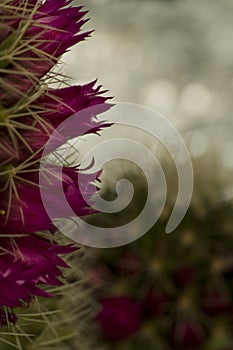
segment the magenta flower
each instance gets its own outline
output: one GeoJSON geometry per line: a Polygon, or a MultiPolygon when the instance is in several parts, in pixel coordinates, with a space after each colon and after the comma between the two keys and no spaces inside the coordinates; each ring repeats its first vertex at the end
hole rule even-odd
{"type": "MultiPolygon", "coordinates": [[[[47,185],[48,195],[46,199],[49,206],[54,211],[54,215],[49,217],[44,208],[40,193],[40,189],[38,185],[34,185],[39,183],[38,176],[38,172],[24,175],[19,182],[16,183],[16,194],[12,194],[10,209],[8,203],[8,191],[3,192],[1,199],[1,208],[4,215],[0,215],[0,225],[2,232],[9,234],[22,233],[28,233],[46,230],[54,230],[55,228],[52,224],[51,220],[57,218],[69,218],[70,212],[65,212],[65,208],[59,206],[59,199],[56,189],[59,181],[59,175],[57,175],[58,167],[53,165],[53,174],[51,174],[51,166],[49,166],[50,173],[46,175],[45,180],[48,177],[47,185]],[[31,180],[32,184],[27,182],[27,180],[31,180]]],[[[62,183],[65,196],[68,203],[75,214],[79,216],[87,215],[93,213],[93,209],[85,202],[81,194],[82,193],[86,195],[88,200],[91,200],[92,195],[96,192],[96,186],[91,183],[95,180],[95,174],[87,175],[83,174],[78,176],[77,170],[74,168],[63,168],[62,183]]]]}
{"type": "MultiPolygon", "coordinates": [[[[20,132],[20,136],[25,142],[18,142],[18,147],[14,148],[14,140],[10,140],[9,135],[3,135],[0,147],[0,165],[15,162],[22,162],[33,155],[33,159],[39,158],[43,151],[45,145],[49,140],[52,133],[53,135],[53,141],[48,149],[52,151],[67,141],[71,138],[77,137],[87,133],[96,133],[111,124],[105,122],[101,122],[97,120],[95,115],[88,113],[80,115],[79,125],[66,137],[55,130],[64,121],[73,114],[91,106],[104,103],[108,98],[101,96],[105,91],[100,91],[101,86],[94,88],[95,81],[83,86],[75,86],[59,89],[50,89],[30,105],[31,111],[38,116],[38,120],[33,120],[33,115],[22,117],[21,121],[24,125],[24,129],[20,132]]],[[[105,111],[111,106],[106,104],[105,111]]],[[[105,112],[103,106],[101,112],[105,112]]]]}
{"type": "MultiPolygon", "coordinates": [[[[73,86],[59,89],[49,90],[47,94],[42,95],[36,102],[35,106],[35,110],[39,107],[38,111],[42,117],[46,119],[55,129],[68,117],[74,113],[94,105],[101,104],[105,102],[107,98],[100,95],[107,91],[101,91],[101,85],[95,88],[96,80],[88,84],[81,86],[73,86]]],[[[79,136],[83,134],[83,130],[86,130],[86,127],[93,132],[98,131],[101,126],[101,124],[94,120],[94,116],[90,114],[88,120],[80,120],[80,124],[77,128],[75,136],[79,136]]],[[[110,108],[107,105],[106,109],[110,108]]]]}
{"type": "Polygon", "coordinates": [[[120,297],[110,297],[102,300],[101,302],[102,308],[97,317],[98,322],[101,326],[104,337],[109,340],[114,341],[121,341],[126,339],[131,336],[139,330],[141,323],[140,310],[140,306],[135,303],[132,299],[124,296],[120,297]]]}
{"type": "Polygon", "coordinates": [[[12,52],[12,59],[3,61],[4,69],[11,65],[11,69],[1,74],[0,93],[1,104],[5,107],[11,105],[20,99],[25,97],[26,93],[38,86],[38,80],[46,74],[57,62],[61,55],[67,51],[67,49],[88,37],[90,32],[79,33],[83,25],[87,20],[83,18],[87,11],[81,11],[82,7],[67,7],[71,2],[71,0],[48,0],[41,6],[41,1],[33,0],[25,2],[21,0],[9,1],[4,2],[0,9],[0,16],[7,18],[0,29],[0,36],[5,44],[7,38],[12,41],[12,47],[9,42],[10,50],[15,43],[17,36],[21,36],[21,41],[17,48],[12,52]],[[22,24],[26,19],[27,25],[22,24]],[[15,15],[17,9],[17,19],[15,15]]]}
{"type": "MultiPolygon", "coordinates": [[[[0,238],[0,283],[1,287],[0,300],[0,308],[5,306],[11,308],[21,306],[23,302],[29,303],[32,300],[33,296],[50,296],[52,295],[39,287],[39,285],[45,285],[58,286],[62,284],[60,278],[62,277],[62,273],[59,267],[68,267],[66,263],[57,255],[62,254],[66,254],[78,249],[70,246],[60,246],[45,239],[34,235],[11,239],[0,238]]],[[[4,317],[5,313],[0,309],[0,324],[4,322],[4,317]]]]}

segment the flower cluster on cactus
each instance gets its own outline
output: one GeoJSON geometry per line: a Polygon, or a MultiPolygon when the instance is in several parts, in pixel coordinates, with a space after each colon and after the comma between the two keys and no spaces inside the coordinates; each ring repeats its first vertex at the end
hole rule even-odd
{"type": "MultiPolygon", "coordinates": [[[[55,129],[72,114],[90,106],[103,103],[108,99],[102,95],[101,86],[95,87],[96,81],[83,85],[52,88],[52,84],[64,82],[62,76],[52,70],[62,55],[72,46],[87,38],[91,33],[80,30],[87,20],[85,16],[87,12],[80,7],[71,6],[71,0],[2,0],[0,6],[0,173],[0,324],[11,322],[16,323],[16,318],[10,309],[30,302],[34,296],[49,296],[39,285],[59,285],[62,274],[59,267],[67,267],[65,263],[58,255],[68,253],[78,248],[67,246],[61,246],[44,234],[43,239],[38,232],[55,231],[50,219],[45,211],[40,197],[39,180],[39,172],[41,156],[45,146],[55,129]]],[[[97,187],[91,184],[95,177],[87,175],[78,180],[78,167],[67,166],[62,169],[62,181],[65,195],[74,212],[78,215],[85,215],[93,212],[80,195],[80,186],[84,186],[91,198],[97,187]]],[[[91,133],[95,133],[107,125],[99,121],[92,115],[86,119],[79,121],[72,137],[82,135],[88,124],[91,133]]],[[[54,207],[59,207],[56,196],[58,165],[54,165],[52,173],[40,168],[53,195],[48,199],[54,207]]],[[[57,132],[55,142],[51,143],[50,152],[69,140],[57,132]]],[[[61,218],[66,214],[60,211],[61,218]]]]}

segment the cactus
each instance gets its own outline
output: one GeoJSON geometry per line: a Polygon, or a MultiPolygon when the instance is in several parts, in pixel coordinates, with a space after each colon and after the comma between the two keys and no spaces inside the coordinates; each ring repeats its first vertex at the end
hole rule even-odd
{"type": "MultiPolygon", "coordinates": [[[[69,266],[61,255],[68,255],[78,251],[79,247],[66,241],[60,244],[52,222],[45,210],[40,195],[39,170],[45,178],[46,187],[51,189],[53,194],[49,199],[51,204],[59,209],[56,188],[61,165],[53,164],[50,172],[39,164],[46,144],[57,127],[74,113],[93,105],[104,103],[107,98],[102,96],[101,86],[95,87],[96,81],[84,85],[70,86],[63,75],[57,72],[56,68],[61,56],[71,47],[90,36],[91,32],[84,32],[80,30],[87,20],[81,6],[71,6],[71,0],[2,0],[0,4],[0,203],[0,323],[1,329],[0,333],[1,349],[5,346],[21,349],[56,348],[65,342],[64,349],[68,347],[67,343],[81,334],[74,329],[71,335],[69,327],[79,320],[80,315],[87,320],[89,316],[84,307],[88,302],[88,292],[84,291],[81,280],[72,284],[64,281],[64,270],[69,266]],[[57,306],[55,301],[42,302],[42,297],[49,297],[55,294],[64,295],[59,297],[59,303],[64,305],[62,318],[57,319],[57,306]],[[74,305],[69,310],[66,306],[65,298],[72,298],[74,305]],[[39,335],[32,340],[31,332],[39,335]],[[83,297],[83,306],[78,305],[83,297]]],[[[65,197],[77,215],[86,215],[93,212],[80,195],[80,186],[88,187],[90,197],[97,189],[92,183],[94,176],[84,175],[78,184],[78,168],[67,162],[62,169],[61,181],[64,188],[65,197]]],[[[91,115],[80,121],[72,137],[82,135],[84,127],[89,126],[90,133],[95,133],[107,125],[91,115]]],[[[69,137],[65,137],[57,132],[55,141],[50,144],[49,152],[55,152],[58,147],[69,141],[69,137]]],[[[64,216],[62,210],[59,215],[64,216]]]]}

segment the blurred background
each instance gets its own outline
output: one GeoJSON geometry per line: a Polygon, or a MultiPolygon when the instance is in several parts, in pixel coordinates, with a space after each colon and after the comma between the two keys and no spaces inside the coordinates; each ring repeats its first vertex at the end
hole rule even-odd
{"type": "MultiPolygon", "coordinates": [[[[232,97],[233,87],[233,25],[232,21],[233,5],[232,0],[162,0],[158,1],[146,0],[141,1],[131,0],[87,0],[84,5],[89,11],[90,21],[85,25],[85,29],[96,29],[91,38],[75,47],[68,53],[63,58],[65,64],[64,73],[71,77],[75,83],[85,83],[97,78],[99,83],[109,90],[109,95],[114,97],[114,101],[118,102],[122,101],[140,104],[153,109],[161,113],[173,123],[184,138],[193,159],[199,159],[214,153],[219,160],[218,169],[210,169],[214,172],[218,171],[225,175],[231,175],[233,168],[233,145],[232,136],[233,126],[232,111],[233,101],[232,97]]],[[[230,180],[226,186],[225,194],[228,199],[233,197],[233,187],[230,180]]]]}
{"type": "Polygon", "coordinates": [[[136,103],[150,107],[165,115],[176,126],[186,139],[192,155],[196,157],[201,156],[212,147],[218,152],[221,158],[223,167],[233,169],[233,142],[231,136],[233,128],[232,113],[233,69],[233,25],[232,21],[233,5],[232,0],[166,0],[155,1],[145,0],[141,1],[131,0],[86,0],[84,6],[88,9],[91,20],[85,28],[96,29],[91,38],[77,46],[64,56],[65,68],[65,73],[72,77],[76,83],[83,83],[97,78],[104,87],[110,90],[110,95],[114,96],[116,102],[123,101],[136,103]]]}

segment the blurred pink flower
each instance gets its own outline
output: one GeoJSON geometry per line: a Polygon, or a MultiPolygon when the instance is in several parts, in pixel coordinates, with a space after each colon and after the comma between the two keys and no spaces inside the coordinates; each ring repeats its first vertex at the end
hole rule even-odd
{"type": "Polygon", "coordinates": [[[128,338],[139,330],[141,323],[140,310],[140,306],[135,303],[133,299],[123,296],[118,297],[111,297],[101,300],[101,304],[102,308],[97,317],[98,322],[101,326],[104,337],[109,340],[114,341],[121,341],[128,338]]]}

